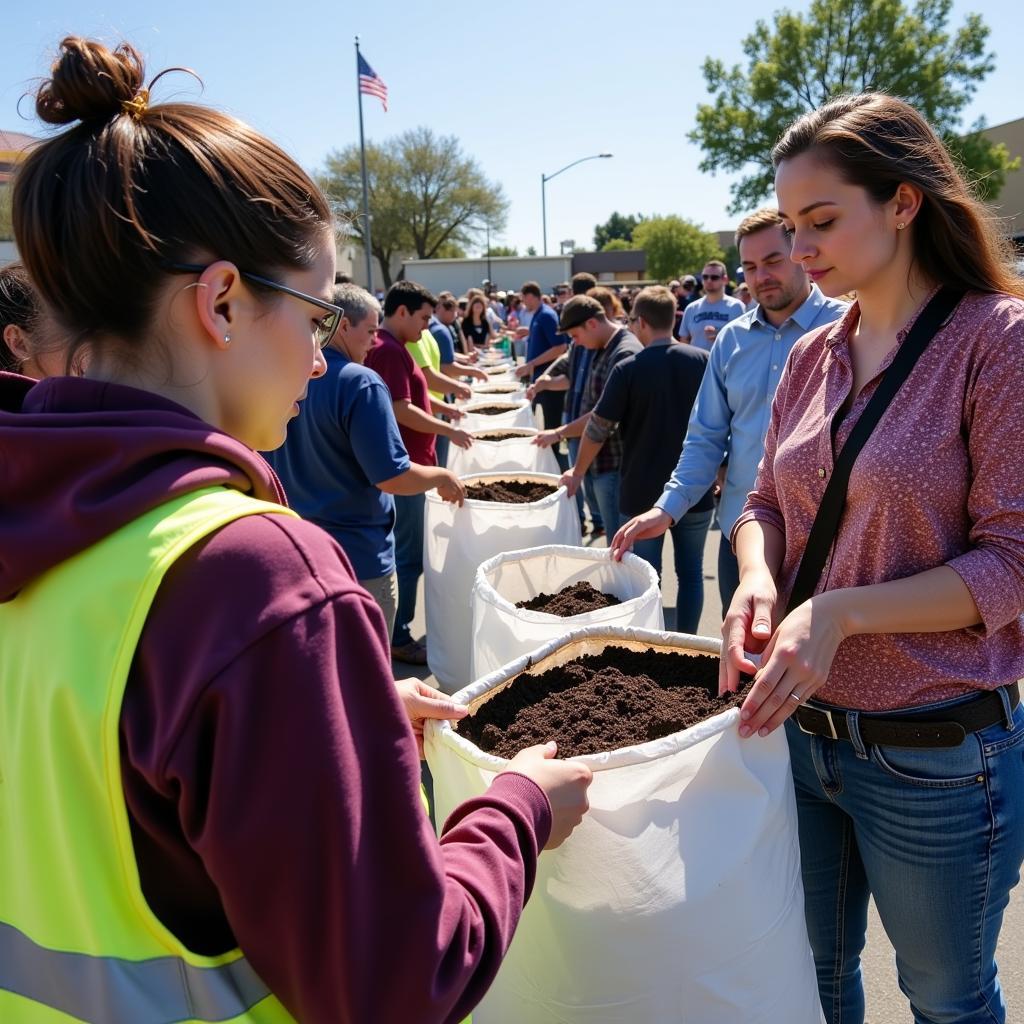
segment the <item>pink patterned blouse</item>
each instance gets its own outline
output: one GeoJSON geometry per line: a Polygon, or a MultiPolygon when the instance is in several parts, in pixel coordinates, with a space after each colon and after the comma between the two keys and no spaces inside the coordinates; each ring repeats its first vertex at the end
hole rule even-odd
{"type": "MultiPolygon", "coordinates": [[[[815,697],[826,703],[872,712],[926,704],[1009,683],[1024,673],[1024,301],[1005,295],[968,293],[948,324],[935,335],[857,458],[851,476],[846,507],[817,591],[866,585],[903,578],[946,563],[961,576],[978,607],[982,623],[977,627],[938,633],[858,635],[839,645],[827,682],[815,697]]],[[[785,533],[786,551],[778,582],[781,606],[785,607],[817,508],[834,465],[829,424],[851,391],[853,377],[847,337],[860,316],[855,303],[842,320],[804,336],[793,348],[778,388],[757,481],[732,532],[751,519],[771,523],[785,533]]],[[[865,386],[838,429],[835,448],[841,448],[920,310],[902,330],[876,377],[865,386]]]]}

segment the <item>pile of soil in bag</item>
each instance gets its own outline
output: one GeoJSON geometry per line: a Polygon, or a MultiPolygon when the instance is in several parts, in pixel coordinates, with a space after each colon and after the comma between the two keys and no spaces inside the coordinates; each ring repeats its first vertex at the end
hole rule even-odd
{"type": "Polygon", "coordinates": [[[540,482],[532,482],[517,480],[497,480],[484,483],[467,485],[466,490],[466,498],[476,500],[520,504],[536,502],[551,495],[558,489],[556,485],[540,482]]]}
{"type": "Polygon", "coordinates": [[[526,747],[555,739],[559,757],[579,756],[640,744],[676,733],[743,702],[749,687],[745,685],[739,692],[717,696],[719,659],[709,655],[672,654],[649,649],[642,652],[611,646],[598,655],[586,655],[536,675],[523,674],[457,725],[457,731],[485,752],[509,759],[526,747]]]}
{"type": "Polygon", "coordinates": [[[514,439],[518,440],[532,436],[529,432],[503,431],[492,431],[484,433],[478,433],[474,435],[478,440],[501,442],[514,439]]]}
{"type": "Polygon", "coordinates": [[[541,593],[530,599],[516,603],[516,607],[563,617],[568,617],[621,604],[620,599],[613,595],[596,589],[588,581],[578,581],[553,594],[541,593]]]}
{"type": "Polygon", "coordinates": [[[511,366],[507,365],[500,365],[502,366],[491,367],[489,366],[485,367],[485,372],[489,375],[496,375],[509,372],[511,366]]]}
{"type": "Polygon", "coordinates": [[[507,394],[517,392],[521,390],[519,384],[495,384],[483,386],[478,390],[477,394],[507,394]]]}
{"type": "Polygon", "coordinates": [[[508,405],[487,405],[468,409],[467,412],[474,415],[478,414],[487,415],[496,415],[506,413],[514,410],[516,406],[508,405]]]}

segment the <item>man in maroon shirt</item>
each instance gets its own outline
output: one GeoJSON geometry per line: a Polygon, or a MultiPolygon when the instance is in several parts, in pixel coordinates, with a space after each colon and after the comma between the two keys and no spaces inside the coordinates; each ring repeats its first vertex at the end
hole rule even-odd
{"type": "MultiPolygon", "coordinates": [[[[365,365],[377,372],[388,386],[401,435],[412,462],[428,466],[436,465],[435,446],[437,435],[446,437],[459,446],[467,449],[473,441],[469,434],[440,418],[441,413],[451,415],[451,409],[431,399],[425,376],[406,348],[406,344],[417,341],[428,325],[436,304],[435,296],[415,282],[401,281],[392,286],[384,300],[384,318],[376,340],[365,360],[365,365]]],[[[413,639],[410,629],[415,613],[417,585],[423,569],[423,529],[425,497],[420,495],[395,495],[396,517],[395,533],[398,604],[395,624],[391,639],[391,655],[397,661],[420,665],[427,661],[425,644],[413,639]]]]}

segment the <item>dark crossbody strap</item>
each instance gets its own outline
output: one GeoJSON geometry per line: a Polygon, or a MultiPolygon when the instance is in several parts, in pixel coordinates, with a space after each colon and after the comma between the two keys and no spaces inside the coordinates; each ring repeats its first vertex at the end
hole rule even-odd
{"type": "Polygon", "coordinates": [[[949,321],[964,292],[943,286],[930,301],[913,325],[864,410],[835,461],[831,478],[827,485],[810,531],[787,608],[787,613],[813,596],[838,529],[846,499],[850,476],[855,460],[892,400],[909,375],[917,361],[939,329],[949,321]]]}

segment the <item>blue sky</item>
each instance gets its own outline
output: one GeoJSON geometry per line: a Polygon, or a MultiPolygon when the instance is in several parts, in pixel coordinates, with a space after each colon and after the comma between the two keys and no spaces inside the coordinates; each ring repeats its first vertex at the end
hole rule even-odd
{"type": "MultiPolygon", "coordinates": [[[[700,68],[706,55],[742,64],[741,41],[759,17],[769,20],[776,7],[807,8],[807,0],[769,6],[738,0],[722,5],[652,0],[637,6],[594,0],[561,3],[524,0],[505,6],[468,2],[331,4],[323,0],[255,0],[218,4],[188,0],[154,6],[136,1],[46,0],[42,5],[8,0],[3,18],[4,59],[0,73],[0,128],[37,134],[30,103],[17,100],[46,71],[60,36],[73,33],[134,42],[146,57],[148,75],[173,64],[193,67],[204,79],[203,93],[185,76],[168,76],[157,85],[156,100],[178,95],[226,109],[277,140],[312,171],[320,168],[327,153],[358,139],[353,37],[359,34],[364,55],[389,85],[389,113],[373,98],[365,97],[366,136],[377,141],[422,123],[456,137],[492,180],[501,182],[512,204],[503,243],[541,248],[541,176],[587,154],[610,151],[615,158],[581,164],[547,185],[549,251],[565,238],[590,246],[594,227],[613,211],[680,214],[713,230],[733,228],[737,218],[726,213],[730,178],[699,173],[700,151],[686,140],[697,105],[707,97],[700,68]]],[[[987,0],[982,9],[998,64],[967,109],[968,122],[982,114],[995,125],[1024,116],[1024,75],[1019,58],[1020,16],[1011,0],[987,0]]],[[[951,24],[956,27],[975,6],[955,0],[951,24]]]]}

